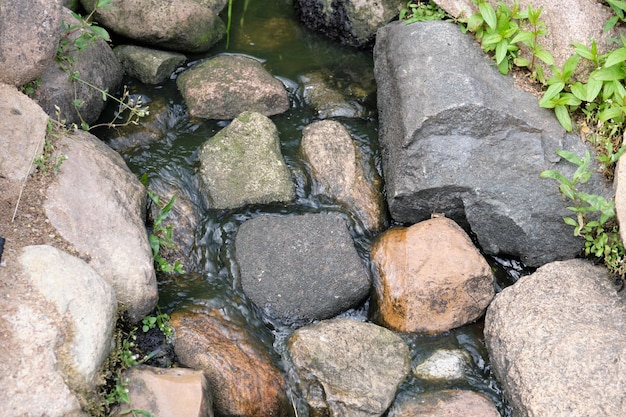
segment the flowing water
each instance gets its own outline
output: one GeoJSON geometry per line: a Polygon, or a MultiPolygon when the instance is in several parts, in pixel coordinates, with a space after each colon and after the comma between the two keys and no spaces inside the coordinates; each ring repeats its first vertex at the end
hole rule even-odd
{"type": "MultiPolygon", "coordinates": [[[[303,127],[321,118],[318,113],[304,102],[303,76],[311,71],[321,71],[331,75],[336,87],[350,89],[356,80],[363,83],[363,91],[350,105],[361,112],[361,118],[337,118],[348,128],[361,151],[368,156],[372,173],[381,175],[374,90],[368,91],[368,84],[373,78],[372,52],[343,47],[305,29],[298,24],[289,0],[266,0],[261,2],[235,1],[228,50],[225,39],[206,55],[193,57],[166,82],[157,86],[144,85],[130,79],[125,80],[132,94],[140,95],[150,102],[151,113],[159,113],[158,121],[151,129],[157,132],[158,140],[121,152],[130,168],[139,175],[147,173],[153,187],[174,189],[203,209],[192,253],[197,269],[180,277],[160,277],[160,309],[168,313],[180,308],[208,307],[221,308],[231,317],[239,321],[280,353],[284,352],[284,341],[293,330],[262,316],[246,298],[240,289],[232,256],[234,233],[242,222],[259,214],[271,212],[287,215],[309,212],[342,211],[341,207],[313,194],[306,168],[299,158],[298,149],[303,127]],[[196,120],[190,118],[175,84],[176,75],[194,63],[219,53],[233,53],[246,54],[262,61],[266,69],[283,81],[289,91],[292,105],[290,111],[271,118],[278,128],[283,154],[296,182],[296,201],[286,205],[251,207],[234,210],[210,210],[199,193],[195,174],[199,146],[228,124],[228,121],[196,120]]],[[[435,336],[402,335],[412,350],[413,367],[435,350],[445,348],[463,349],[472,356],[472,364],[464,379],[453,382],[428,383],[413,377],[403,384],[398,395],[402,396],[434,389],[449,388],[469,389],[482,392],[494,401],[503,416],[510,414],[497,383],[490,374],[488,359],[482,336],[482,321],[435,336]]],[[[497,285],[500,289],[523,274],[523,267],[513,260],[491,258],[491,262],[497,272],[497,285]]],[[[359,254],[366,263],[372,238],[345,212],[359,254]]],[[[367,320],[367,303],[342,315],[359,320],[367,320]]],[[[99,131],[98,136],[112,143],[120,133],[115,131],[99,131]]],[[[299,416],[307,416],[306,410],[299,405],[299,416]]],[[[293,387],[289,391],[296,396],[294,403],[301,404],[293,387]]],[[[111,117],[111,109],[103,118],[111,117]]]]}

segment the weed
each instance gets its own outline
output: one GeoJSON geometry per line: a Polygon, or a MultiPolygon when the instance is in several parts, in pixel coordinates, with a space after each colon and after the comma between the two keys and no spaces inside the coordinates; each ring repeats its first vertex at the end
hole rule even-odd
{"type": "Polygon", "coordinates": [[[38,78],[25,84],[20,87],[21,92],[31,98],[35,97],[38,88],[41,83],[41,77],[38,78]]]}
{"type": "Polygon", "coordinates": [[[167,204],[162,204],[158,195],[147,188],[148,180],[147,173],[141,177],[141,181],[146,188],[148,196],[152,204],[156,205],[158,209],[157,215],[153,219],[152,231],[149,235],[149,241],[152,251],[155,264],[157,270],[166,273],[185,273],[181,263],[177,261],[171,264],[161,256],[160,251],[161,247],[172,249],[176,247],[173,238],[173,225],[166,225],[162,224],[169,214],[174,204],[176,197],[174,194],[167,204]]]}
{"type": "Polygon", "coordinates": [[[400,20],[406,20],[407,24],[420,21],[443,20],[446,16],[445,11],[431,1],[425,2],[417,2],[410,0],[400,12],[399,17],[400,20]]]}
{"type": "Polygon", "coordinates": [[[56,149],[54,143],[58,137],[58,135],[55,131],[54,122],[50,119],[48,119],[47,126],[47,133],[44,141],[43,152],[35,157],[33,163],[36,165],[39,172],[45,175],[51,172],[56,175],[57,175],[63,162],[68,158],[64,155],[59,155],[55,153],[56,149]]]}
{"type": "Polygon", "coordinates": [[[614,200],[607,200],[599,195],[585,193],[579,190],[578,186],[587,182],[593,173],[590,167],[592,160],[588,150],[582,158],[570,151],[560,150],[556,153],[569,162],[575,164],[577,168],[571,179],[566,177],[556,170],[545,170],[539,175],[543,178],[553,179],[559,182],[559,189],[562,195],[574,204],[567,208],[574,213],[576,217],[565,217],[563,222],[574,227],[574,235],[585,238],[584,249],[585,256],[591,256],[601,259],[607,267],[610,273],[617,275],[623,278],[626,273],[625,257],[626,251],[620,237],[615,215],[614,200]]]}
{"type": "Polygon", "coordinates": [[[604,26],[604,30],[607,31],[611,30],[619,21],[626,22],[626,18],[625,14],[626,10],[626,1],[618,0],[604,0],[610,6],[613,11],[615,15],[606,22],[604,26]]]}
{"type": "Polygon", "coordinates": [[[170,324],[170,317],[168,314],[159,312],[154,316],[146,316],[142,321],[142,331],[145,333],[154,328],[158,328],[166,337],[167,341],[171,339],[174,331],[170,324]]]}

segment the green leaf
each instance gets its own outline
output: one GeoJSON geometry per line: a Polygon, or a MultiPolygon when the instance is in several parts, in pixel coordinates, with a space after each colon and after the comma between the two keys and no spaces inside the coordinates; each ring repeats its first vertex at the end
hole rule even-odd
{"type": "Polygon", "coordinates": [[[493,33],[487,35],[483,37],[482,41],[482,45],[495,45],[502,41],[503,37],[498,33],[493,33]]]}
{"type": "Polygon", "coordinates": [[[577,42],[573,42],[572,45],[575,49],[575,53],[582,57],[591,61],[595,61],[596,57],[596,56],[592,51],[592,50],[585,45],[581,43],[577,42]]]}
{"type": "Polygon", "coordinates": [[[557,96],[562,91],[565,86],[565,83],[561,81],[553,84],[548,87],[548,88],[544,93],[543,97],[540,99],[539,104],[542,107],[551,108],[555,106],[550,104],[550,100],[557,96]]]}
{"type": "Polygon", "coordinates": [[[495,56],[496,63],[500,64],[502,61],[506,59],[507,52],[508,42],[505,38],[502,42],[498,43],[496,47],[496,52],[494,58],[495,56]]]}
{"type": "Polygon", "coordinates": [[[534,40],[534,34],[530,32],[525,31],[521,31],[509,42],[513,43],[517,43],[520,42],[525,44],[528,45],[530,41],[534,40]]]}
{"type": "Polygon", "coordinates": [[[604,67],[600,69],[593,72],[590,76],[594,78],[595,80],[604,81],[622,80],[622,79],[626,78],[624,71],[622,67],[617,65],[615,65],[608,67],[604,67]]]}
{"type": "Polygon", "coordinates": [[[110,41],[110,36],[106,29],[103,28],[92,24],[88,28],[91,32],[99,38],[100,38],[106,41],[110,41]]]}
{"type": "Polygon", "coordinates": [[[552,179],[556,180],[560,183],[571,184],[570,180],[558,171],[556,170],[545,170],[540,173],[540,178],[548,179],[552,179]]]}
{"type": "Polygon", "coordinates": [[[563,127],[567,132],[572,132],[572,124],[568,109],[563,105],[555,105],[555,113],[558,120],[563,127]]]}
{"type": "Polygon", "coordinates": [[[623,110],[619,107],[609,107],[598,113],[598,118],[601,122],[605,122],[612,119],[617,119],[621,117],[624,113],[623,110]]]}
{"type": "Polygon", "coordinates": [[[554,59],[551,54],[547,51],[542,49],[543,50],[539,50],[534,53],[536,57],[548,65],[554,65],[554,59]]]}
{"type": "Polygon", "coordinates": [[[571,151],[563,150],[557,150],[556,153],[562,158],[573,164],[577,165],[578,166],[582,165],[584,163],[584,159],[582,159],[575,153],[571,151]]]}
{"type": "Polygon", "coordinates": [[[530,65],[530,61],[528,59],[521,57],[516,57],[514,61],[515,65],[519,67],[527,67],[530,65]]]}
{"type": "Polygon", "coordinates": [[[467,26],[470,31],[475,32],[483,25],[484,21],[483,17],[479,14],[478,13],[474,14],[468,19],[467,26]]]}
{"type": "Polygon", "coordinates": [[[481,14],[484,20],[491,29],[496,29],[497,25],[497,20],[495,11],[491,5],[485,1],[479,3],[478,7],[481,14]]]}
{"type": "Polygon", "coordinates": [[[613,16],[606,22],[603,28],[604,31],[607,32],[611,30],[617,23],[619,21],[619,17],[617,16],[613,16]]]}
{"type": "Polygon", "coordinates": [[[565,223],[571,226],[576,227],[578,226],[578,223],[573,218],[569,217],[564,217],[563,219],[565,223]]]}
{"type": "Polygon", "coordinates": [[[605,67],[610,67],[614,65],[621,64],[626,60],[626,47],[622,47],[611,52],[608,56],[604,64],[605,67]]]}
{"type": "Polygon", "coordinates": [[[567,59],[563,66],[562,79],[564,81],[569,80],[575,70],[578,63],[580,57],[578,55],[574,54],[567,59]]]}

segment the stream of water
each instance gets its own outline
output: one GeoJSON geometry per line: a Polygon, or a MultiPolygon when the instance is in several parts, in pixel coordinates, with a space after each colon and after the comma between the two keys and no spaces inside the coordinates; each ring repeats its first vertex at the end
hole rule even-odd
{"type": "MultiPolygon", "coordinates": [[[[151,111],[160,113],[160,138],[156,141],[121,152],[130,168],[139,175],[147,173],[152,184],[167,184],[199,206],[207,207],[198,191],[196,170],[199,146],[228,124],[227,121],[190,119],[175,83],[176,75],[194,63],[219,53],[237,53],[249,55],[261,60],[268,71],[283,81],[289,91],[292,105],[288,112],[271,118],[278,128],[283,154],[296,182],[296,200],[290,204],[226,210],[205,209],[195,239],[193,254],[197,269],[180,277],[159,277],[160,309],[168,314],[178,308],[198,306],[220,307],[242,319],[249,330],[267,339],[267,326],[275,337],[267,343],[280,353],[284,350],[284,341],[293,330],[261,316],[246,299],[233,273],[232,245],[235,231],[242,222],[261,213],[301,214],[306,212],[341,211],[340,207],[312,194],[307,172],[298,155],[301,132],[304,127],[320,118],[318,112],[305,103],[302,83],[303,75],[313,71],[329,72],[338,86],[360,81],[366,83],[373,80],[373,63],[372,52],[343,47],[305,29],[296,21],[290,0],[266,0],[261,2],[235,1],[228,50],[224,39],[206,55],[194,56],[165,83],[155,86],[144,85],[130,79],[125,80],[132,94],[140,95],[150,102],[151,111]]],[[[411,348],[413,366],[435,350],[443,348],[464,349],[472,356],[473,364],[462,380],[432,384],[411,377],[402,385],[398,396],[409,395],[433,389],[452,388],[469,389],[481,392],[493,400],[504,417],[510,413],[498,385],[489,372],[488,355],[483,342],[482,321],[435,336],[402,335],[411,348]]],[[[338,118],[349,129],[358,146],[368,157],[373,172],[380,172],[375,95],[373,91],[362,95],[354,105],[361,109],[363,118],[338,118]]],[[[501,288],[517,278],[524,268],[513,260],[490,258],[497,273],[497,286],[501,288]]],[[[352,222],[351,232],[360,255],[366,263],[372,238],[352,222]]],[[[343,314],[361,321],[367,320],[367,304],[343,314]]],[[[112,131],[96,133],[103,139],[112,141],[118,133],[112,131]]],[[[307,416],[306,411],[300,408],[298,416],[307,416]]],[[[110,112],[102,117],[110,117],[110,112]]]]}

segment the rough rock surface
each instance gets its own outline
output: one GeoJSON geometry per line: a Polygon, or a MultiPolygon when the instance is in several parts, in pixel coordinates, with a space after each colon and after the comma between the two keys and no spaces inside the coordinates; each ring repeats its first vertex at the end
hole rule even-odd
{"type": "Polygon", "coordinates": [[[126,74],[133,77],[146,84],[158,84],[168,79],[178,66],[186,60],[186,56],[178,53],[157,50],[133,45],[117,45],[113,51],[121,64],[126,74]]]}
{"type": "Polygon", "coordinates": [[[56,54],[60,36],[59,27],[61,26],[62,0],[29,0],[26,6],[24,0],[3,0],[0,7],[0,83],[4,83],[19,86],[34,80],[40,76],[53,61],[56,54]]]}
{"type": "MultiPolygon", "coordinates": [[[[378,86],[382,163],[391,217],[401,223],[414,223],[429,218],[434,211],[444,213],[475,234],[482,249],[489,254],[502,253],[519,257],[527,266],[538,266],[553,260],[573,258],[579,253],[582,243],[561,219],[570,213],[554,182],[538,177],[543,170],[556,169],[570,177],[576,167],[555,155],[556,149],[565,149],[583,155],[586,149],[576,135],[566,133],[550,111],[538,107],[536,97],[513,87],[511,79],[501,75],[470,36],[462,33],[454,23],[439,21],[389,25],[378,31],[375,52],[375,70],[378,86]]],[[[607,196],[612,194],[599,175],[594,175],[583,190],[607,196]]]]}
{"type": "MultiPolygon", "coordinates": [[[[154,417],[213,417],[212,399],[209,385],[203,372],[180,368],[173,368],[165,369],[139,365],[126,370],[123,377],[128,379],[128,393],[133,409],[147,411],[154,417]]],[[[116,416],[128,415],[130,409],[128,404],[122,404],[116,416]]]]}
{"type": "Polygon", "coordinates": [[[277,129],[270,119],[258,113],[244,112],[223,129],[201,146],[199,154],[200,166],[199,170],[202,186],[208,197],[212,208],[221,209],[242,207],[247,204],[266,204],[274,202],[289,202],[295,198],[295,187],[289,170],[282,156],[277,129]]]}
{"type": "Polygon", "coordinates": [[[304,128],[302,134],[301,149],[305,159],[309,164],[314,182],[312,193],[324,194],[347,206],[350,211],[363,223],[364,228],[370,232],[375,233],[381,230],[385,223],[385,212],[383,204],[383,200],[381,179],[375,176],[375,169],[367,166],[365,158],[352,139],[349,132],[340,122],[327,120],[313,123],[304,128]]]}
{"type": "MultiPolygon", "coordinates": [[[[202,53],[207,51],[222,38],[225,32],[225,25],[215,12],[193,0],[171,0],[166,2],[159,0],[116,0],[113,8],[99,9],[96,13],[96,18],[103,26],[120,35],[156,47],[184,53],[202,53]]],[[[98,0],[81,0],[82,5],[89,11],[93,9],[98,0]]]]}
{"type": "MultiPolygon", "coordinates": [[[[54,61],[41,76],[41,81],[36,90],[35,98],[38,103],[53,120],[63,119],[68,125],[74,123],[80,126],[83,120],[89,125],[98,119],[106,104],[102,97],[102,92],[79,81],[70,80],[70,73],[77,73],[80,79],[100,89],[114,93],[121,85],[123,71],[110,46],[103,39],[99,39],[83,50],[76,50],[72,47],[62,55],[65,57],[61,64],[54,61]],[[73,103],[76,100],[82,100],[81,104],[76,108],[73,103]],[[59,117],[55,106],[59,107],[60,113],[59,117]]],[[[76,25],[77,21],[68,10],[64,10],[63,21],[71,25],[76,25]]],[[[76,38],[80,34],[76,32],[70,39],[76,38]]]]}
{"type": "Polygon", "coordinates": [[[290,407],[285,392],[285,379],[275,364],[277,359],[272,357],[268,348],[249,332],[240,327],[220,309],[215,309],[205,313],[200,313],[180,311],[172,313],[171,324],[175,331],[175,352],[182,365],[198,370],[203,370],[212,388],[215,410],[220,415],[242,415],[250,417],[289,416],[290,407]]]}
{"type": "Polygon", "coordinates": [[[299,19],[309,28],[322,33],[332,39],[338,40],[344,44],[356,47],[370,47],[377,30],[397,16],[402,7],[406,5],[406,1],[398,0],[383,0],[374,2],[366,0],[338,0],[330,2],[326,0],[296,0],[294,4],[299,19]]]}
{"type": "Polygon", "coordinates": [[[0,83],[0,177],[17,181],[23,181],[32,170],[32,158],[42,152],[47,129],[47,122],[48,118],[44,111],[25,95],[18,91],[15,87],[0,83]]]}
{"type": "Polygon", "coordinates": [[[297,329],[288,340],[289,353],[299,379],[300,387],[313,415],[323,415],[331,417],[349,416],[356,417],[368,417],[379,416],[387,409],[395,397],[397,388],[407,375],[410,367],[409,350],[405,342],[391,331],[370,323],[365,323],[347,319],[333,319],[297,329]]]}
{"type": "Polygon", "coordinates": [[[60,152],[68,157],[61,166],[56,182],[49,187],[44,207],[50,222],[68,242],[72,243],[79,253],[88,259],[89,265],[112,285],[115,290],[118,301],[127,312],[132,321],[138,321],[153,309],[158,298],[157,287],[152,255],[144,222],[146,202],[145,188],[128,168],[122,158],[98,139],[87,132],[78,131],[61,139],[60,152]]]}
{"type": "Polygon", "coordinates": [[[450,381],[463,378],[470,362],[472,359],[468,351],[457,349],[439,349],[419,363],[413,370],[413,374],[419,378],[436,381],[439,380],[446,380],[450,381]]]}
{"type": "Polygon", "coordinates": [[[594,266],[583,259],[549,263],[538,269],[534,274],[521,278],[517,283],[498,294],[487,311],[485,322],[485,337],[494,373],[503,386],[515,416],[535,416],[568,417],[572,416],[609,417],[623,416],[626,409],[626,368],[626,309],[623,298],[618,296],[609,279],[605,268],[594,266]]]}
{"type": "Polygon", "coordinates": [[[464,231],[450,219],[440,217],[421,222],[410,227],[391,229],[382,234],[372,249],[371,259],[373,264],[375,292],[373,296],[374,319],[389,328],[405,332],[439,333],[458,327],[477,319],[482,315],[494,295],[494,278],[489,265],[464,231]]]}
{"type": "Polygon", "coordinates": [[[97,382],[98,373],[113,346],[113,328],[116,320],[117,302],[113,288],[82,260],[50,246],[38,245],[24,248],[19,259],[22,269],[35,289],[56,308],[56,316],[58,320],[68,319],[60,332],[67,335],[63,346],[57,348],[58,366],[67,378],[67,382],[76,392],[88,392],[94,388],[97,382]]]}
{"type": "Polygon", "coordinates": [[[370,287],[369,276],[356,250],[344,220],[336,214],[307,214],[305,215],[281,217],[266,215],[246,221],[240,226],[235,239],[236,260],[239,266],[243,290],[252,301],[269,315],[285,322],[330,318],[354,306],[367,297],[370,287]]]}
{"type": "Polygon", "coordinates": [[[615,192],[615,210],[617,219],[620,225],[620,235],[622,242],[626,242],[626,157],[621,156],[617,164],[615,170],[614,184],[615,192]]]}
{"type": "Polygon", "coordinates": [[[232,119],[245,111],[257,112],[266,116],[270,116],[282,113],[288,110],[290,105],[287,91],[282,83],[265,70],[259,61],[245,56],[229,55],[221,55],[195,65],[178,76],[177,85],[192,116],[209,119],[232,119]]]}
{"type": "Polygon", "coordinates": [[[432,391],[419,394],[412,397],[406,397],[401,400],[396,402],[389,411],[388,417],[499,417],[500,414],[492,401],[483,395],[473,391],[455,390],[443,390],[441,391],[432,391]]]}

